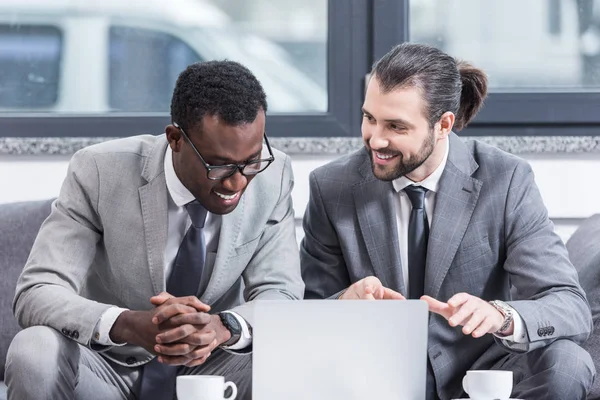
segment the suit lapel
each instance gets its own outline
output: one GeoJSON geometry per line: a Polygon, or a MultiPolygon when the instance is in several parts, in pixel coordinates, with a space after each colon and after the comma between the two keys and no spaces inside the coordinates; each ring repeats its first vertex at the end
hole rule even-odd
{"type": "Polygon", "coordinates": [[[229,263],[234,254],[237,247],[239,232],[240,234],[246,202],[246,192],[241,198],[239,203],[235,210],[229,214],[222,216],[219,238],[219,242],[217,254],[209,281],[204,291],[201,295],[200,300],[207,304],[211,304],[216,301],[221,291],[220,287],[226,275],[232,274],[232,269],[229,263]]]}
{"type": "Polygon", "coordinates": [[[365,154],[365,160],[358,171],[366,178],[354,186],[353,192],[359,225],[375,274],[382,282],[384,286],[397,290],[406,295],[402,271],[394,203],[394,195],[396,195],[391,182],[379,181],[372,173],[369,156],[365,154]]]}
{"type": "Polygon", "coordinates": [[[155,144],[146,160],[142,173],[142,176],[148,183],[138,189],[142,214],[150,277],[155,294],[165,291],[164,266],[164,250],[166,246],[168,223],[167,205],[168,201],[168,195],[164,173],[164,156],[168,142],[162,138],[155,144]]]}
{"type": "Polygon", "coordinates": [[[425,285],[425,293],[435,298],[438,294],[451,264],[465,233],[478,200],[482,182],[470,176],[478,167],[466,146],[458,136],[450,134],[450,146],[447,164],[440,180],[439,190],[436,195],[436,199],[428,245],[425,285]]]}

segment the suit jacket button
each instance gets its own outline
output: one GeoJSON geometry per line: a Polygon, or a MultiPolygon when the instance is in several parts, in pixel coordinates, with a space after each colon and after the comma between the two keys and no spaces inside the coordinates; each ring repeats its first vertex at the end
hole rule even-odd
{"type": "Polygon", "coordinates": [[[136,363],[137,359],[135,357],[131,356],[126,359],[126,363],[129,365],[131,365],[135,363],[136,363]]]}
{"type": "Polygon", "coordinates": [[[78,330],[74,330],[76,331],[73,331],[72,336],[74,339],[78,339],[79,338],[79,334],[78,330]]]}
{"type": "Polygon", "coordinates": [[[552,325],[549,330],[550,335],[553,335],[555,331],[555,329],[552,325]]]}
{"type": "Polygon", "coordinates": [[[544,336],[544,330],[543,328],[539,328],[537,331],[538,335],[540,336],[544,336]]]}
{"type": "Polygon", "coordinates": [[[69,331],[65,328],[62,328],[61,332],[65,335],[67,336],[69,335],[69,331]]]}

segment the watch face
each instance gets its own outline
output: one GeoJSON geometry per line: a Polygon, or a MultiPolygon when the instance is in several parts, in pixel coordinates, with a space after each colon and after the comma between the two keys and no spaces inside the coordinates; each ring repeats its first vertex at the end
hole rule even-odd
{"type": "Polygon", "coordinates": [[[224,312],[226,313],[221,313],[219,314],[222,321],[226,328],[230,331],[232,335],[241,334],[241,327],[236,317],[229,313],[224,312]]]}

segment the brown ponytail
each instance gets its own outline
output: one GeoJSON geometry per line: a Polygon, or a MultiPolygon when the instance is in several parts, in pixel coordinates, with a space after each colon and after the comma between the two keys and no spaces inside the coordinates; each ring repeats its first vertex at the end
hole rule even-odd
{"type": "Polygon", "coordinates": [[[475,116],[480,109],[487,94],[487,87],[488,83],[486,74],[481,70],[464,61],[457,61],[457,65],[462,83],[462,89],[460,99],[460,105],[455,119],[454,128],[459,131],[463,129],[475,116]]]}
{"type": "Polygon", "coordinates": [[[452,112],[456,116],[454,126],[455,130],[461,130],[471,121],[480,109],[487,94],[487,78],[484,72],[466,62],[459,61],[438,49],[430,46],[405,42],[395,47],[374,64],[373,70],[374,76],[377,76],[380,86],[385,93],[397,88],[414,86],[420,89],[426,104],[424,112],[431,129],[436,124],[445,112],[452,112]]]}

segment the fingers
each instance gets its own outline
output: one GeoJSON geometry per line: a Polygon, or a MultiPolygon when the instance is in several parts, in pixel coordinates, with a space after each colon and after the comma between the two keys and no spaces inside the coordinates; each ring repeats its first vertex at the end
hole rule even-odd
{"type": "Polygon", "coordinates": [[[379,279],[373,276],[369,276],[358,281],[352,285],[342,294],[341,299],[350,299],[373,300],[389,299],[390,300],[405,300],[405,297],[401,294],[391,289],[384,286],[379,279]]]}
{"type": "Polygon", "coordinates": [[[210,306],[203,303],[195,296],[175,297],[166,292],[161,292],[159,295],[151,297],[150,300],[151,303],[156,306],[164,305],[177,304],[184,304],[191,307],[195,308],[198,312],[206,312],[210,311],[210,306]]]}
{"type": "Polygon", "coordinates": [[[188,355],[189,358],[193,359],[197,359],[206,357],[217,347],[218,343],[216,339],[213,340],[213,341],[209,343],[209,345],[197,348],[188,355]]]}
{"type": "Polygon", "coordinates": [[[190,313],[197,313],[196,309],[190,306],[181,303],[165,305],[165,302],[152,318],[152,322],[157,325],[161,324],[173,317],[179,314],[190,313]]]}
{"type": "Polygon", "coordinates": [[[370,293],[363,293],[362,295],[358,295],[360,296],[359,299],[366,300],[375,300],[375,297],[370,293]]]}
{"type": "Polygon", "coordinates": [[[372,291],[373,297],[378,300],[379,300],[383,299],[384,295],[384,288],[382,284],[381,286],[375,287],[371,289],[372,291]]]}
{"type": "Polygon", "coordinates": [[[216,331],[212,330],[206,332],[197,332],[190,335],[183,339],[184,342],[187,343],[198,346],[203,346],[209,344],[216,339],[216,331]]]}
{"type": "Polygon", "coordinates": [[[169,319],[169,323],[176,326],[187,324],[196,325],[206,325],[210,323],[212,319],[211,315],[203,312],[194,312],[192,313],[179,314],[174,316],[169,319]]]}
{"type": "Polygon", "coordinates": [[[206,347],[216,341],[216,331],[210,331],[208,332],[198,332],[191,334],[179,341],[172,344],[158,344],[154,346],[154,350],[157,354],[173,356],[180,355],[185,355],[200,347],[206,347]]]}
{"type": "Polygon", "coordinates": [[[480,325],[473,331],[472,335],[474,338],[478,338],[483,336],[487,334],[487,333],[491,333],[495,332],[493,321],[488,317],[486,317],[480,325]]]}
{"type": "Polygon", "coordinates": [[[476,306],[478,305],[474,302],[467,302],[460,306],[460,308],[456,309],[453,314],[448,320],[449,325],[454,327],[460,325],[465,325],[465,323],[477,310],[476,306]]]}
{"type": "Polygon", "coordinates": [[[357,283],[357,294],[359,299],[372,300],[379,299],[383,297],[383,286],[380,280],[374,276],[370,276],[365,278],[357,283]]]}
{"type": "Polygon", "coordinates": [[[466,335],[472,335],[475,339],[497,330],[497,322],[495,322],[496,310],[485,301],[477,297],[464,293],[458,293],[448,300],[445,311],[441,305],[444,304],[425,295],[421,298],[430,304],[430,310],[434,311],[442,311],[441,315],[446,315],[449,325],[454,327],[463,325],[462,332],[466,335]]]}
{"type": "Polygon", "coordinates": [[[452,315],[452,308],[446,303],[441,302],[429,296],[423,296],[419,298],[427,303],[430,311],[440,315],[447,319],[452,315]]]}
{"type": "Polygon", "coordinates": [[[177,344],[161,345],[154,345],[154,351],[158,354],[165,356],[175,356],[186,355],[190,353],[195,350],[197,346],[191,345],[187,343],[175,343],[177,344]]]}
{"type": "Polygon", "coordinates": [[[186,324],[159,334],[157,335],[155,339],[158,344],[172,343],[178,341],[179,341],[196,332],[198,330],[192,325],[186,324]]]}
{"type": "Polygon", "coordinates": [[[158,306],[162,304],[168,300],[175,297],[166,292],[162,292],[157,295],[150,298],[151,305],[158,306]]]}
{"type": "Polygon", "coordinates": [[[383,290],[383,297],[381,298],[388,300],[405,300],[405,297],[401,294],[393,290],[386,287],[384,287],[383,290]]]}
{"type": "Polygon", "coordinates": [[[486,319],[486,314],[480,310],[475,309],[472,314],[470,318],[466,320],[466,323],[463,323],[463,328],[462,330],[465,335],[470,335],[474,330],[480,326],[482,322],[486,319]]]}
{"type": "Polygon", "coordinates": [[[466,293],[458,293],[450,298],[447,303],[452,307],[455,308],[459,307],[474,297],[466,293]]]}
{"type": "Polygon", "coordinates": [[[158,358],[159,362],[170,365],[181,365],[192,366],[199,365],[205,362],[212,352],[217,346],[217,341],[215,338],[210,344],[205,346],[197,347],[184,355],[170,355],[160,354],[158,358]]]}

